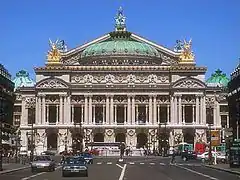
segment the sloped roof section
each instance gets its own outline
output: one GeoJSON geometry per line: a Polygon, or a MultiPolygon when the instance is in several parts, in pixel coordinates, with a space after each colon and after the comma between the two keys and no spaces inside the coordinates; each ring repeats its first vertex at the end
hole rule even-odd
{"type": "Polygon", "coordinates": [[[16,77],[13,80],[13,81],[15,84],[15,89],[22,87],[33,87],[35,86],[35,82],[31,79],[28,72],[24,70],[20,70],[20,71],[16,73],[16,77]]]}
{"type": "Polygon", "coordinates": [[[217,69],[211,76],[208,80],[207,78],[207,82],[206,80],[208,86],[219,87],[226,87],[228,85],[229,79],[226,75],[227,74],[223,73],[220,69],[217,69]]]}

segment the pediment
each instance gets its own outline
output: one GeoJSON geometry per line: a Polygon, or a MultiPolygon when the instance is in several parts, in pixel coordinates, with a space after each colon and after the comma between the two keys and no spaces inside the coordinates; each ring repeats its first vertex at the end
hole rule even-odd
{"type": "Polygon", "coordinates": [[[48,79],[44,79],[40,81],[36,84],[36,88],[39,89],[64,89],[69,88],[68,83],[62,80],[63,79],[55,78],[46,78],[48,79]]]}
{"type": "MultiPolygon", "coordinates": [[[[81,61],[79,61],[81,58],[81,54],[85,49],[93,44],[103,42],[108,40],[111,38],[110,34],[106,34],[96,39],[77,47],[68,51],[63,54],[62,55],[62,60],[63,64],[68,65],[81,65],[81,61]]],[[[143,42],[155,48],[159,53],[162,60],[162,64],[165,65],[169,65],[176,64],[177,62],[177,60],[180,54],[175,52],[172,50],[157,44],[144,38],[137,35],[133,33],[132,32],[130,38],[135,41],[142,42],[143,42]]]]}
{"type": "Polygon", "coordinates": [[[206,87],[205,83],[197,79],[188,77],[186,78],[180,79],[175,82],[172,86],[174,88],[185,88],[183,89],[188,88],[206,88],[206,87]]]}

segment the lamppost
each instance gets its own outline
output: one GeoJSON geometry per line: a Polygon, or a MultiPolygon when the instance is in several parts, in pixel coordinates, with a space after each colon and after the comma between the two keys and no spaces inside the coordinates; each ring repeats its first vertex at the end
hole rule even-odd
{"type": "Polygon", "coordinates": [[[209,135],[209,165],[212,165],[212,144],[211,131],[211,126],[213,125],[209,124],[206,124],[208,125],[209,135]]]}

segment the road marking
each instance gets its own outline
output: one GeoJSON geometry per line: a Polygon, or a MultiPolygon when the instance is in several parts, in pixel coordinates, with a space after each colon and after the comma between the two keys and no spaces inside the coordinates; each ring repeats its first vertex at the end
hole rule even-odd
{"type": "MultiPolygon", "coordinates": [[[[46,174],[48,172],[42,172],[40,173],[34,174],[34,175],[23,178],[20,180],[28,180],[35,177],[39,176],[43,174],[46,174]]],[[[57,167],[55,170],[59,169],[60,168],[62,167],[57,167]]]]}
{"type": "Polygon", "coordinates": [[[111,162],[107,162],[108,165],[111,165],[113,163],[111,162]]]}
{"type": "Polygon", "coordinates": [[[97,162],[98,165],[102,164],[102,162],[97,162]]]}
{"type": "Polygon", "coordinates": [[[142,165],[146,163],[141,162],[140,164],[142,165]]]}
{"type": "Polygon", "coordinates": [[[123,180],[124,178],[124,176],[126,169],[127,164],[124,164],[123,168],[120,175],[119,180],[123,180]]]}
{"type": "Polygon", "coordinates": [[[128,163],[131,165],[132,165],[136,164],[133,162],[128,163]]]}
{"type": "Polygon", "coordinates": [[[163,163],[161,163],[159,164],[164,166],[166,164],[163,163]]]}
{"type": "Polygon", "coordinates": [[[151,165],[155,165],[155,163],[148,163],[151,165]]]}
{"type": "Polygon", "coordinates": [[[122,169],[124,168],[118,164],[115,164],[122,169]]]}
{"type": "Polygon", "coordinates": [[[213,180],[220,180],[216,178],[202,173],[192,170],[188,168],[176,165],[174,166],[176,166],[190,172],[197,174],[210,179],[213,180]]]}

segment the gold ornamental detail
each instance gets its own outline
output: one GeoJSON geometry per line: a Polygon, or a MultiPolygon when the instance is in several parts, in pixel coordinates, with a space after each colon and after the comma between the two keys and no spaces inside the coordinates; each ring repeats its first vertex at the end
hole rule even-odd
{"type": "Polygon", "coordinates": [[[47,65],[57,65],[61,64],[60,59],[61,61],[61,53],[59,47],[58,49],[59,40],[57,40],[54,42],[52,42],[49,38],[49,42],[50,50],[48,51],[47,58],[47,65]]]}
{"type": "Polygon", "coordinates": [[[180,57],[178,58],[180,58],[179,63],[182,64],[195,64],[195,56],[192,50],[192,39],[188,40],[190,41],[183,40],[185,41],[177,40],[177,43],[174,49],[176,52],[180,53],[180,57]]]}

